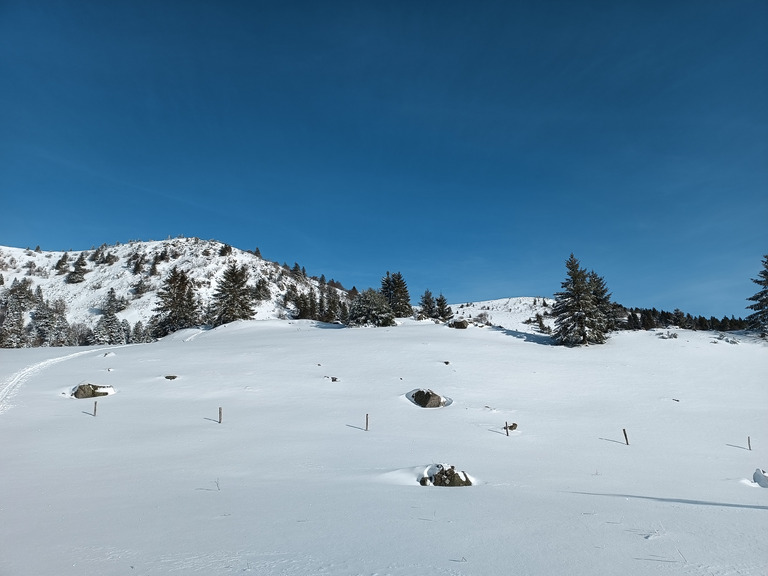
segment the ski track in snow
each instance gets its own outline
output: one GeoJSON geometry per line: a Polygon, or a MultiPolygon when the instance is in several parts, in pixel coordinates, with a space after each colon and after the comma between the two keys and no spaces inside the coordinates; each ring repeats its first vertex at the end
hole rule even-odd
{"type": "Polygon", "coordinates": [[[9,401],[14,397],[26,380],[38,373],[55,364],[80,356],[97,353],[106,350],[113,350],[117,347],[112,346],[108,348],[90,349],[55,358],[50,359],[30,365],[18,371],[0,384],[0,414],[7,412],[12,406],[9,401]]]}

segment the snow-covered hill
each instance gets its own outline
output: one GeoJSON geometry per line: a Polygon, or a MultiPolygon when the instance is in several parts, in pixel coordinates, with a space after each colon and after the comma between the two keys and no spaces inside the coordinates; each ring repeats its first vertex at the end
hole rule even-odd
{"type": "Polygon", "coordinates": [[[465,331],[411,319],[391,328],[344,328],[304,321],[243,321],[208,330],[184,330],[152,343],[119,347],[0,349],[0,574],[115,575],[189,574],[222,575],[468,575],[515,574],[761,576],[768,573],[768,545],[765,538],[768,491],[752,479],[756,469],[768,469],[768,387],[768,346],[750,336],[681,331],[620,332],[602,346],[571,348],[551,346],[526,322],[533,298],[456,306],[467,317],[489,311],[498,327],[471,324],[465,331]],[[468,488],[421,487],[418,480],[436,464],[453,464],[476,482],[468,488]],[[70,398],[71,389],[83,381],[113,387],[115,393],[96,401],[70,398]],[[444,408],[422,409],[409,400],[413,389],[429,388],[451,401],[444,408]],[[504,424],[518,424],[507,436],[504,424]]]}
{"type": "Polygon", "coordinates": [[[45,299],[52,301],[60,299],[67,305],[67,318],[70,324],[81,323],[92,328],[97,321],[109,290],[113,288],[117,296],[128,300],[130,306],[116,315],[121,320],[126,320],[132,325],[139,321],[146,325],[157,303],[156,293],[173,266],[186,272],[194,282],[203,305],[209,303],[225,268],[232,263],[248,267],[251,286],[261,278],[266,279],[271,298],[256,303],[257,319],[272,319],[290,316],[290,311],[284,304],[284,297],[289,285],[293,285],[300,294],[312,288],[319,290],[320,284],[317,280],[294,275],[277,263],[265,260],[253,253],[230,247],[220,242],[195,238],[177,238],[163,241],[133,242],[78,251],[62,252],[41,251],[0,246],[0,270],[5,288],[11,286],[14,280],[29,279],[32,283],[32,290],[41,287],[45,299]],[[88,270],[82,283],[71,284],[66,281],[67,274],[81,253],[85,253],[88,270]],[[67,253],[68,261],[65,273],[59,273],[55,265],[67,253]],[[138,296],[134,287],[140,279],[146,284],[146,292],[138,296]]]}

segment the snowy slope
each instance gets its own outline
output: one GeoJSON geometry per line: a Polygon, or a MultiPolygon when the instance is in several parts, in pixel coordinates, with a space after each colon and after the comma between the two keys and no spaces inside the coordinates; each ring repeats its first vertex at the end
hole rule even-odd
{"type": "MultiPolygon", "coordinates": [[[[88,269],[83,283],[67,284],[65,274],[58,274],[54,267],[65,252],[40,251],[0,246],[0,271],[7,289],[15,279],[27,278],[33,282],[32,290],[41,287],[45,298],[50,301],[61,299],[67,304],[67,317],[70,324],[83,323],[92,328],[100,317],[100,310],[110,289],[114,289],[117,296],[128,299],[130,306],[116,315],[121,320],[126,319],[132,325],[139,321],[146,325],[157,303],[156,294],[172,267],[185,271],[196,284],[199,296],[204,305],[209,302],[226,267],[232,263],[249,268],[251,286],[260,278],[267,279],[271,298],[256,305],[256,319],[283,318],[288,312],[283,305],[283,298],[289,284],[294,284],[298,292],[306,292],[311,287],[317,290],[319,285],[314,279],[295,279],[278,264],[263,259],[251,253],[234,248],[225,256],[220,255],[224,245],[220,242],[195,238],[178,238],[162,241],[137,242],[101,247],[106,252],[118,258],[114,264],[99,264],[87,259],[88,269]],[[138,299],[133,296],[133,287],[141,277],[147,285],[147,292],[138,299]],[[151,264],[155,257],[165,254],[167,258],[157,262],[157,274],[150,275],[151,264]],[[135,273],[132,258],[143,256],[144,262],[139,273],[135,273]]],[[[70,271],[74,262],[83,251],[88,257],[94,254],[95,248],[68,252],[70,271]]]]}
{"type": "Polygon", "coordinates": [[[505,303],[484,303],[501,326],[455,330],[428,322],[407,321],[390,329],[350,329],[297,321],[240,322],[208,331],[186,330],[151,344],[106,348],[0,350],[0,574],[114,575],[189,574],[373,575],[614,574],[765,575],[768,571],[768,545],[765,538],[768,491],[751,481],[755,468],[768,468],[767,345],[742,335],[731,345],[712,333],[679,331],[677,339],[661,339],[658,332],[616,333],[606,345],[572,349],[550,346],[523,322],[533,300],[515,299],[505,303]],[[417,479],[433,463],[454,464],[478,481],[469,488],[420,487],[417,479]],[[93,401],[69,398],[69,389],[83,381],[114,386],[116,394],[99,399],[95,418],[93,401]],[[430,388],[453,401],[446,408],[420,409],[406,398],[414,388],[430,388]],[[503,428],[507,421],[519,424],[508,437],[503,428]]]}

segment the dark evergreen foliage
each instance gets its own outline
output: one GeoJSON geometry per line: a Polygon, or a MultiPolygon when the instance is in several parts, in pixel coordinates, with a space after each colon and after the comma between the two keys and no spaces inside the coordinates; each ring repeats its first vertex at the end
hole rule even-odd
{"type": "Polygon", "coordinates": [[[369,288],[357,296],[353,301],[349,309],[348,324],[352,326],[391,326],[395,325],[395,316],[387,300],[382,293],[369,288]]]}
{"type": "Polygon", "coordinates": [[[129,303],[124,297],[118,297],[115,292],[114,288],[110,288],[104,303],[102,306],[101,310],[103,314],[110,313],[114,314],[127,308],[129,303]]]}
{"type": "Polygon", "coordinates": [[[555,318],[555,329],[553,337],[556,343],[571,346],[605,342],[607,329],[606,317],[596,302],[594,280],[590,281],[590,274],[580,267],[579,262],[572,253],[566,263],[567,275],[566,279],[562,284],[562,291],[557,293],[553,311],[555,318]]]}
{"type": "Polygon", "coordinates": [[[747,309],[755,311],[747,316],[746,320],[748,328],[757,332],[764,337],[768,336],[768,254],[763,257],[762,264],[763,268],[758,274],[758,278],[751,280],[761,288],[756,294],[746,299],[754,303],[747,306],[747,309]]]}
{"type": "Polygon", "coordinates": [[[426,289],[419,302],[420,311],[420,315],[424,318],[437,318],[437,309],[435,299],[430,290],[426,289]]]}
{"type": "Polygon", "coordinates": [[[57,262],[54,267],[58,275],[63,275],[69,271],[69,258],[68,253],[65,252],[62,256],[57,262]]]}
{"type": "Polygon", "coordinates": [[[154,310],[157,314],[152,317],[152,334],[156,337],[161,337],[178,330],[195,326],[199,323],[199,304],[194,286],[186,273],[174,266],[157,293],[158,303],[154,310]]]}
{"type": "Polygon", "coordinates": [[[254,313],[252,292],[248,285],[249,273],[245,265],[239,267],[236,263],[232,263],[225,269],[221,280],[218,285],[213,297],[213,324],[216,326],[242,319],[250,319],[254,313]]]}
{"type": "Polygon", "coordinates": [[[63,300],[59,299],[50,304],[44,300],[37,304],[36,308],[32,311],[30,323],[28,327],[30,345],[47,347],[52,346],[64,346],[74,344],[69,324],[66,317],[66,305],[63,300]]]}
{"type": "Polygon", "coordinates": [[[85,253],[81,253],[77,260],[75,261],[73,270],[67,275],[67,283],[74,284],[83,282],[85,279],[85,275],[87,272],[87,264],[86,260],[85,253]]]}
{"type": "Polygon", "coordinates": [[[393,274],[387,271],[381,282],[381,293],[385,298],[396,317],[403,318],[413,316],[413,310],[411,305],[409,292],[405,281],[401,273],[397,272],[393,274]]]}
{"type": "Polygon", "coordinates": [[[271,294],[268,281],[265,278],[261,277],[257,280],[255,287],[252,290],[252,296],[254,300],[259,301],[263,301],[267,300],[271,298],[271,294]]]}
{"type": "Polygon", "coordinates": [[[115,314],[111,312],[107,312],[100,317],[93,331],[93,343],[100,345],[124,344],[127,342],[125,332],[121,323],[115,314]]]}
{"type": "Polygon", "coordinates": [[[445,322],[453,318],[453,313],[451,307],[448,305],[447,300],[442,293],[436,298],[436,308],[437,318],[445,322]]]}
{"type": "Polygon", "coordinates": [[[141,276],[138,281],[132,286],[132,291],[135,298],[139,298],[148,291],[149,287],[141,276]]]}

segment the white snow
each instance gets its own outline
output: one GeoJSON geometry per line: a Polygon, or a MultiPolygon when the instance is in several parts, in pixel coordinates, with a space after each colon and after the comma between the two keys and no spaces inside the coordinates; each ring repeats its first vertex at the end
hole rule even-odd
{"type": "Polygon", "coordinates": [[[755,469],[768,469],[768,345],[745,334],[730,335],[739,345],[725,345],[714,333],[679,331],[676,339],[660,339],[655,331],[614,333],[606,345],[572,349],[552,346],[527,323],[533,299],[512,299],[452,308],[468,317],[485,310],[499,326],[458,330],[428,322],[405,321],[396,327],[347,329],[300,321],[242,321],[208,331],[186,330],[155,343],[120,347],[0,350],[0,574],[113,575],[189,574],[340,575],[667,574],[760,576],[768,573],[768,491],[752,480],[755,469]],[[458,488],[420,487],[418,478],[435,463],[452,464],[472,477],[475,486],[458,488]],[[114,387],[114,395],[99,398],[95,418],[92,400],[71,398],[68,392],[81,381],[114,387]],[[432,411],[414,406],[406,394],[427,387],[453,401],[432,411]],[[519,424],[507,437],[505,421],[519,424]]]}

